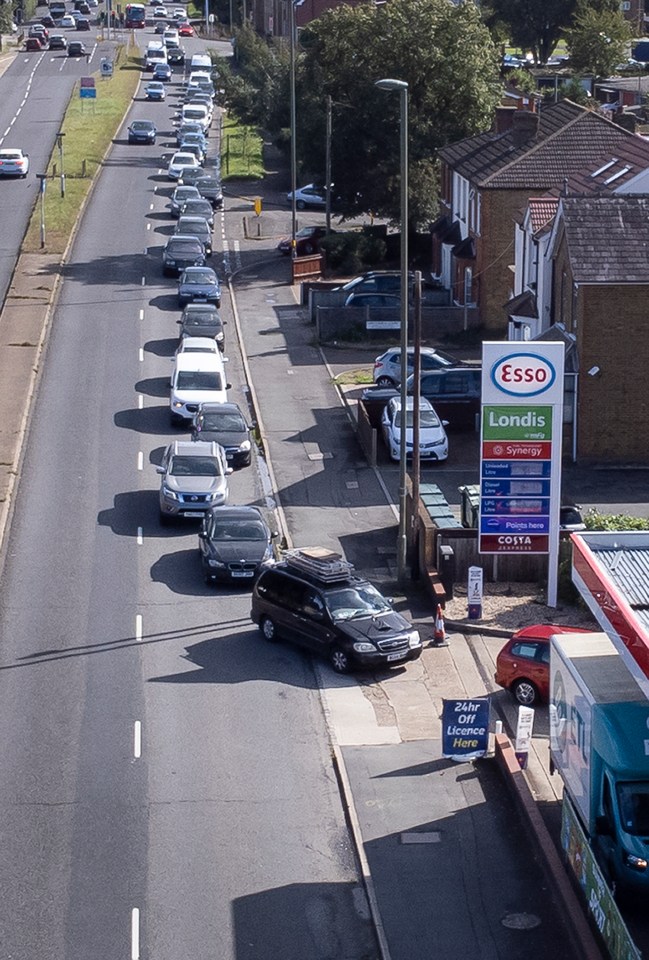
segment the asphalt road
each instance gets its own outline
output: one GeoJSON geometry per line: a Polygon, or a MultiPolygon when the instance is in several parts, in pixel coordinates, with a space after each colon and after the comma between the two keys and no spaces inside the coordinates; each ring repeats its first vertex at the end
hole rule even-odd
{"type": "MultiPolygon", "coordinates": [[[[152,116],[164,133],[156,147],[129,147],[120,137],[90,203],[66,270],[32,422],[3,576],[0,606],[2,692],[0,722],[10,734],[0,742],[3,859],[0,865],[0,940],[3,956],[28,960],[112,960],[119,956],[204,960],[372,958],[375,947],[328,752],[326,731],[315,676],[308,661],[283,648],[264,646],[249,621],[249,593],[204,587],[200,574],[195,526],[162,529],[157,521],[157,464],[165,444],[183,433],[169,428],[167,384],[177,332],[174,284],[160,275],[160,251],[170,226],[163,209],[172,187],[161,168],[161,154],[171,150],[171,98],[165,105],[134,103],[133,116],[152,116]]],[[[231,476],[231,503],[265,502],[265,493],[255,467],[231,476]]],[[[247,402],[233,336],[228,346],[232,399],[247,402]]]]}

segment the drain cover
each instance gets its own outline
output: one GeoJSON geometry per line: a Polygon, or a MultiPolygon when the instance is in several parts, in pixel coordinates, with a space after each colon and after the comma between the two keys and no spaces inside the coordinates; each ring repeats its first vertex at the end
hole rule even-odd
{"type": "Polygon", "coordinates": [[[541,922],[539,917],[535,915],[527,913],[512,913],[505,916],[501,921],[503,926],[510,929],[528,930],[533,929],[539,926],[541,922]]]}

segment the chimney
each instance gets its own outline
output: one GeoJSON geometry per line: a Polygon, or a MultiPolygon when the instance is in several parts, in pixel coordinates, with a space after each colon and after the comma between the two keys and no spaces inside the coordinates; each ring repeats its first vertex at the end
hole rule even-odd
{"type": "Polygon", "coordinates": [[[508,106],[496,106],[494,128],[496,134],[501,134],[512,128],[513,121],[512,119],[515,112],[517,112],[517,108],[508,106]]]}
{"type": "Polygon", "coordinates": [[[512,119],[512,136],[513,146],[517,149],[534,140],[538,131],[539,119],[538,115],[529,111],[517,110],[512,119]]]}

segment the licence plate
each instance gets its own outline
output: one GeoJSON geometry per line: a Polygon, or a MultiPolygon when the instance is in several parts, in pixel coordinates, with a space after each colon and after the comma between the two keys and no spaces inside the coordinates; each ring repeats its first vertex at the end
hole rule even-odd
{"type": "Polygon", "coordinates": [[[387,661],[394,661],[402,659],[406,656],[406,652],[396,653],[388,654],[387,661]]]}
{"type": "Polygon", "coordinates": [[[185,511],[184,516],[190,518],[200,518],[204,516],[204,511],[185,511]]]}
{"type": "Polygon", "coordinates": [[[253,576],[254,571],[250,570],[251,571],[232,571],[231,575],[234,578],[248,578],[253,576]]]}

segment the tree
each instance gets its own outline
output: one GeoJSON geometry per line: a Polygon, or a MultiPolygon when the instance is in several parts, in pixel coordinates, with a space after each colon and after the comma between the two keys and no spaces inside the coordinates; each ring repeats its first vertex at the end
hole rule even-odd
{"type": "MultiPolygon", "coordinates": [[[[532,53],[536,62],[542,64],[547,62],[564,30],[570,26],[580,0],[490,0],[489,10],[485,20],[488,25],[503,23],[509,28],[509,37],[512,44],[532,53]]],[[[609,0],[598,0],[607,4],[609,0]]]]}
{"type": "Polygon", "coordinates": [[[630,28],[619,10],[613,11],[605,10],[601,12],[585,7],[575,16],[574,25],[565,35],[570,57],[571,66],[575,71],[592,73],[599,77],[609,76],[615,72],[616,65],[625,59],[627,46],[631,36],[630,28]]]}
{"type": "Polygon", "coordinates": [[[393,0],[385,5],[364,4],[354,7],[343,6],[328,11],[302,31],[302,51],[298,63],[298,151],[305,167],[324,181],[326,140],[326,102],[329,95],[333,104],[332,171],[335,193],[348,213],[369,210],[395,221],[399,219],[399,188],[400,166],[399,143],[400,102],[398,94],[379,91],[374,82],[386,77],[404,80],[409,84],[409,175],[411,224],[422,224],[434,217],[437,209],[437,172],[435,156],[438,147],[489,128],[503,88],[498,77],[499,56],[474,4],[466,3],[456,6],[445,0],[393,0]]]}

